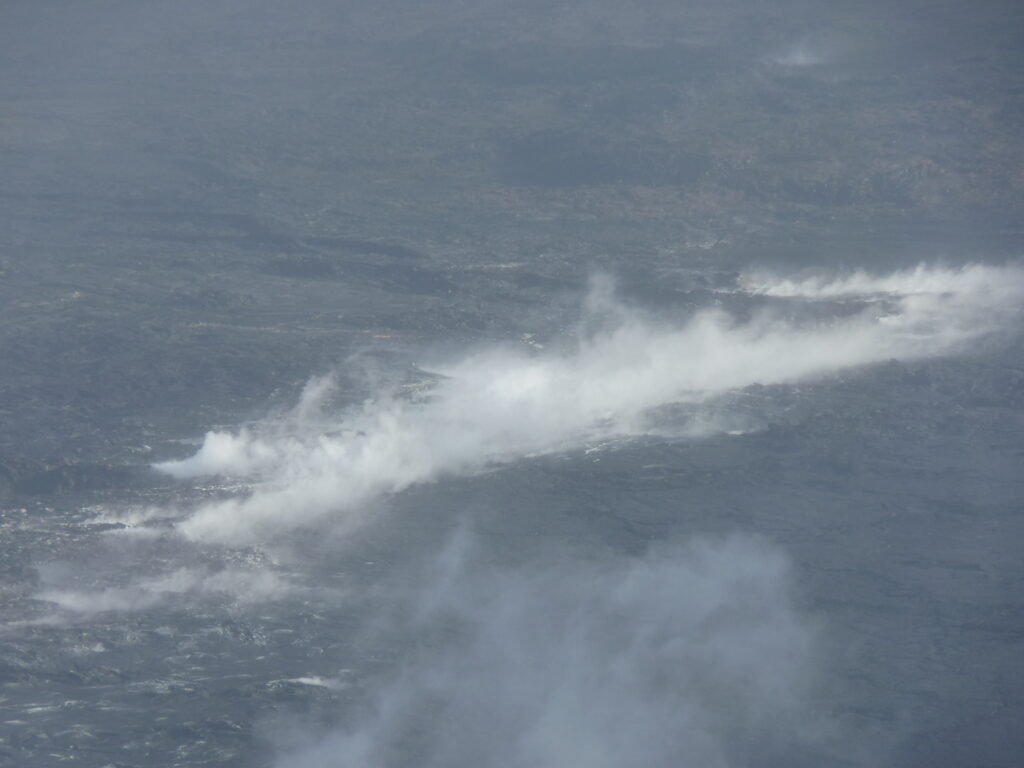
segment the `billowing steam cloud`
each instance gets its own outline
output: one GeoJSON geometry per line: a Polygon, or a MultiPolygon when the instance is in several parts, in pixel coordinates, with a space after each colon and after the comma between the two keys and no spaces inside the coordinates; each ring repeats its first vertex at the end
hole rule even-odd
{"type": "Polygon", "coordinates": [[[585,311],[598,330],[583,334],[569,351],[533,353],[504,349],[475,353],[436,372],[443,375],[430,389],[413,398],[383,395],[333,419],[322,416],[319,405],[331,387],[328,380],[316,380],[308,387],[289,428],[208,433],[201,449],[190,458],[157,466],[176,477],[223,474],[263,481],[250,495],[202,507],[179,526],[183,535],[204,540],[234,541],[259,539],[279,530],[308,524],[334,513],[339,521],[355,521],[366,501],[450,474],[473,472],[524,456],[579,446],[589,439],[649,432],[653,427],[645,416],[652,408],[673,403],[700,403],[728,391],[750,385],[788,382],[887,359],[907,359],[953,352],[968,341],[1007,325],[1019,310],[1024,292],[1024,272],[1014,267],[969,266],[958,270],[924,267],[877,278],[861,273],[839,279],[782,280],[753,276],[740,280],[742,293],[796,302],[820,301],[839,302],[826,322],[819,311],[799,320],[799,305],[784,313],[763,307],[743,322],[718,309],[701,310],[683,325],[669,325],[618,304],[607,281],[595,280],[585,311]]]}
{"type": "Polygon", "coordinates": [[[449,768],[453,766],[564,768],[703,766],[825,765],[834,735],[813,706],[819,644],[816,632],[792,605],[786,559],[762,541],[736,537],[723,540],[703,540],[634,558],[566,562],[502,571],[467,567],[457,543],[441,559],[435,573],[420,581],[430,586],[409,592],[406,617],[376,641],[385,644],[404,637],[404,665],[374,695],[367,715],[311,745],[300,733],[277,764],[281,768],[364,768],[414,765],[424,768],[449,768]]]}

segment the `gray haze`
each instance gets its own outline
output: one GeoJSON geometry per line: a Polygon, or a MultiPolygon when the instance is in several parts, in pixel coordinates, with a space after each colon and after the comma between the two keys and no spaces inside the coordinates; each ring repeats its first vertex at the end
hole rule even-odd
{"type": "Polygon", "coordinates": [[[1024,12],[1013,2],[459,2],[8,0],[0,19],[0,765],[484,768],[1017,766],[1024,751],[1024,516],[1024,261],[1024,12]]]}

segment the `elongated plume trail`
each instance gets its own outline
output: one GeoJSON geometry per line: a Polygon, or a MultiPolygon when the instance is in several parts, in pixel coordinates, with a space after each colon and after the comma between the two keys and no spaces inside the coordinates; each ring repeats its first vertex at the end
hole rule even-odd
{"type": "Polygon", "coordinates": [[[330,386],[316,380],[307,390],[290,431],[254,430],[209,433],[198,453],[184,460],[157,465],[160,470],[179,477],[220,474],[250,477],[263,482],[250,495],[201,507],[179,526],[184,536],[226,542],[259,539],[280,530],[310,524],[330,514],[355,523],[365,502],[446,475],[467,473],[532,454],[567,449],[596,438],[645,432],[644,412],[671,403],[697,403],[745,385],[789,382],[888,359],[910,359],[956,352],[968,341],[1016,322],[1024,293],[1024,272],[1016,267],[970,266],[957,270],[923,267],[876,278],[862,273],[839,279],[773,280],[763,277],[745,278],[741,289],[747,293],[805,300],[857,299],[863,305],[851,315],[848,309],[832,320],[793,320],[767,309],[742,322],[717,309],[702,310],[681,326],[661,323],[617,303],[606,284],[597,283],[586,304],[586,312],[613,319],[563,353],[527,354],[502,348],[472,354],[437,371],[443,375],[425,399],[409,400],[384,395],[327,421],[309,418],[330,386]]]}
{"type": "Polygon", "coordinates": [[[804,279],[780,279],[766,275],[749,275],[741,278],[742,287],[747,293],[783,297],[795,297],[821,299],[854,297],[932,295],[944,294],[970,296],[976,299],[986,295],[1004,299],[1020,295],[1021,270],[1014,268],[996,268],[974,264],[957,268],[934,267],[919,263],[915,268],[878,276],[859,270],[845,276],[833,277],[812,276],[804,279]]]}

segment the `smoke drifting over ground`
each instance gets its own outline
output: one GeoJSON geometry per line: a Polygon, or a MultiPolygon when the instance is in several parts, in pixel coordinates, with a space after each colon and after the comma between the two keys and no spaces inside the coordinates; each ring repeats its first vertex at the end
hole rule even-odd
{"type": "Polygon", "coordinates": [[[161,2],[10,0],[0,12],[0,627],[0,766],[178,768],[781,768],[1018,768],[1024,749],[1024,558],[1024,259],[1024,2],[476,0],[181,0],[161,2]]]}
{"type": "MultiPolygon", "coordinates": [[[[736,427],[735,389],[803,381],[878,362],[957,354],[994,332],[1016,328],[1024,293],[1024,275],[1017,267],[973,266],[956,269],[926,266],[886,275],[741,276],[735,288],[685,297],[701,303],[683,319],[651,314],[618,300],[609,280],[594,280],[574,336],[538,346],[490,347],[430,367],[416,386],[384,389],[359,405],[338,409],[340,376],[313,378],[290,412],[235,432],[211,432],[194,456],[159,467],[182,480],[219,474],[232,478],[183,491],[215,502],[92,509],[79,515],[81,550],[39,564],[26,591],[36,606],[5,632],[79,632],[82,639],[69,653],[98,655],[143,636],[161,649],[152,687],[175,699],[178,719],[191,722],[196,698],[176,681],[199,662],[237,672],[231,700],[263,702],[253,735],[274,745],[249,764],[296,768],[705,766],[760,768],[906,764],[887,757],[917,724],[914,699],[890,705],[877,691],[908,689],[933,660],[904,628],[929,611],[912,576],[948,554],[900,562],[912,578],[866,582],[856,565],[908,540],[919,542],[921,476],[899,470],[900,505],[872,475],[802,464],[812,447],[786,459],[801,472],[820,472],[806,497],[792,494],[793,475],[753,465],[795,434],[721,440],[715,449],[689,440],[736,427]],[[456,489],[422,489],[398,499],[388,525],[369,526],[346,539],[300,533],[350,533],[388,496],[447,477],[482,473],[497,466],[508,470],[486,480],[481,514],[456,489]],[[544,491],[516,493],[549,471],[570,510],[549,509],[544,491]],[[592,505],[587,497],[605,473],[629,490],[592,505]],[[589,447],[615,439],[618,449],[593,471],[589,447]],[[438,557],[438,546],[467,515],[478,536],[456,535],[438,557]],[[848,629],[868,651],[850,650],[835,635],[848,629]],[[863,500],[865,521],[855,533],[848,512],[863,500]],[[694,468],[706,446],[720,469],[694,468]],[[564,451],[559,463],[521,459],[564,451]],[[859,629],[866,603],[877,623],[859,629]]],[[[1012,528],[982,530],[975,506],[958,517],[944,511],[926,518],[946,547],[959,547],[967,529],[986,559],[1012,528]]],[[[989,573],[958,570],[945,588],[964,627],[976,619],[956,589],[989,573]]],[[[817,397],[778,389],[744,407],[817,397]]],[[[841,445],[885,445],[838,435],[841,445]]],[[[942,677],[922,695],[944,696],[942,677]]],[[[166,737],[174,750],[184,739],[176,729],[166,737]]],[[[805,425],[796,440],[816,439],[805,425]]],[[[996,641],[985,652],[1010,653],[996,641]]]]}
{"type": "Polygon", "coordinates": [[[394,634],[416,638],[395,678],[380,689],[364,719],[311,745],[290,750],[276,764],[281,768],[380,768],[399,765],[566,768],[701,766],[827,765],[828,742],[834,735],[813,707],[818,647],[816,632],[796,610],[790,597],[787,561],[770,546],[753,539],[702,540],[632,559],[559,561],[525,571],[474,568],[463,537],[450,546],[418,589],[409,590],[394,634]]]}
{"type": "Polygon", "coordinates": [[[579,448],[591,440],[658,431],[649,410],[672,403],[703,404],[726,392],[751,385],[784,383],[890,359],[911,359],[955,352],[970,341],[1005,326],[1024,298],[1024,278],[1017,267],[973,266],[955,269],[922,266],[882,277],[858,273],[847,277],[794,280],[754,276],[740,279],[741,293],[783,301],[753,309],[745,320],[717,308],[702,309],[681,325],[657,320],[616,301],[609,281],[595,279],[585,305],[584,330],[568,349],[526,353],[508,348],[478,352],[435,370],[442,378],[412,397],[383,394],[339,415],[327,414],[321,406],[330,389],[330,380],[311,381],[289,422],[230,433],[211,431],[194,457],[158,465],[158,469],[180,478],[217,474],[243,477],[258,483],[250,494],[201,507],[178,527],[187,538],[228,543],[260,540],[279,531],[312,524],[330,515],[341,525],[357,523],[366,502],[445,475],[470,473],[532,454],[579,448]],[[837,302],[827,313],[802,311],[808,302],[837,302]]]}

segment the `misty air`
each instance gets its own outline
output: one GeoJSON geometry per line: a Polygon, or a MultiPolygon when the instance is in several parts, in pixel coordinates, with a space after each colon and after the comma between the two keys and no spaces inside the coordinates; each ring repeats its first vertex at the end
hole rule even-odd
{"type": "Polygon", "coordinates": [[[10,0],[0,14],[0,766],[115,768],[834,768],[1018,766],[1024,754],[1024,332],[1024,12],[1013,2],[510,1],[10,0]]]}

